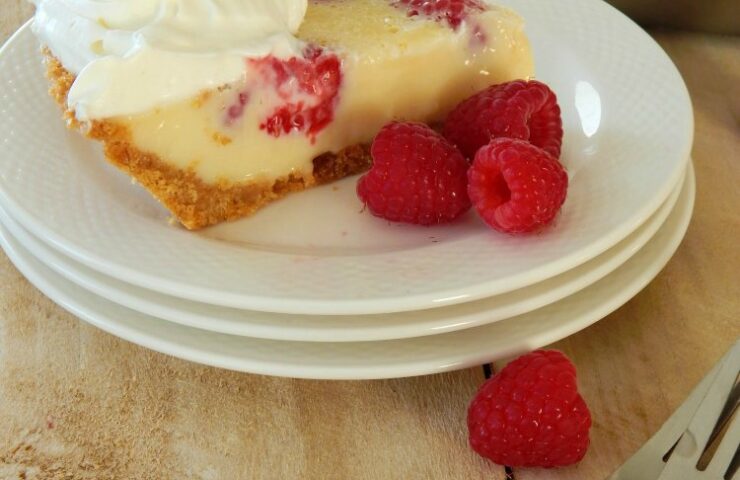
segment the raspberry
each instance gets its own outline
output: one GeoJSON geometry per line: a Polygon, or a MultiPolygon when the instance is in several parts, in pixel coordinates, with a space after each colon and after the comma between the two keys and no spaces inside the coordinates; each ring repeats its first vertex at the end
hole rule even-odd
{"type": "Polygon", "coordinates": [[[392,221],[429,225],[452,221],[471,207],[466,190],[468,164],[460,152],[439,134],[424,124],[394,122],[383,127],[374,140],[371,149],[373,165],[370,171],[358,181],[357,194],[374,215],[392,221]]]}
{"type": "Polygon", "coordinates": [[[260,128],[275,137],[295,131],[304,132],[312,139],[332,121],[342,79],[341,64],[339,59],[336,55],[324,52],[320,47],[308,46],[303,53],[303,57],[294,57],[284,60],[269,56],[265,58],[250,61],[261,75],[264,81],[272,85],[278,95],[285,103],[277,108],[261,123],[260,128]]]}
{"type": "Polygon", "coordinates": [[[551,222],[556,216],[565,200],[568,186],[568,176],[560,163],[546,152],[524,141],[505,138],[491,140],[490,144],[479,150],[468,173],[468,193],[472,203],[485,222],[493,228],[504,233],[525,233],[533,231],[551,222]]]}
{"type": "Polygon", "coordinates": [[[469,406],[467,419],[470,445],[476,452],[498,464],[516,467],[554,467],[570,465],[583,459],[589,444],[590,414],[587,406],[577,390],[575,367],[561,352],[540,350],[520,357],[507,365],[503,370],[484,383],[469,406]]]}
{"type": "Polygon", "coordinates": [[[447,117],[443,131],[444,136],[459,148],[468,158],[472,158],[479,148],[489,143],[492,138],[505,137],[527,140],[534,145],[548,152],[557,159],[560,155],[563,132],[560,111],[555,94],[542,82],[517,80],[487,88],[460,103],[447,117]]]}
{"type": "Polygon", "coordinates": [[[394,0],[393,5],[399,8],[405,8],[408,12],[408,16],[424,15],[433,19],[438,22],[445,21],[452,29],[457,29],[468,14],[472,11],[483,11],[484,7],[479,0],[394,0]]]}

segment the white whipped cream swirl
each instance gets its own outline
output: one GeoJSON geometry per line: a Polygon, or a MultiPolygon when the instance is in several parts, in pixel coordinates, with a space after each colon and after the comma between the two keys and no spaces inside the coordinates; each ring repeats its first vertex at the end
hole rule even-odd
{"type": "Polygon", "coordinates": [[[271,54],[283,58],[299,54],[302,44],[294,37],[306,14],[307,0],[31,0],[38,6],[33,24],[33,31],[61,62],[65,68],[77,76],[68,96],[68,103],[80,120],[103,118],[140,113],[161,105],[193,96],[202,91],[235,81],[245,74],[245,58],[255,58],[271,54]]]}

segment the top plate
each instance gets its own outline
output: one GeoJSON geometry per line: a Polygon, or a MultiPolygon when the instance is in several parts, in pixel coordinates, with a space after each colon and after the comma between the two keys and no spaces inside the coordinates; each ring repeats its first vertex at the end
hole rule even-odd
{"type": "Polygon", "coordinates": [[[693,120],[688,93],[672,62],[649,36],[612,7],[596,0],[562,0],[558,2],[515,0],[504,2],[524,15],[536,57],[539,78],[550,84],[559,96],[566,134],[563,159],[571,178],[569,197],[555,225],[542,234],[526,237],[510,237],[487,230],[472,213],[456,224],[431,228],[389,224],[368,215],[354,195],[355,178],[298,194],[269,206],[251,218],[193,234],[166,222],[167,214],[154,200],[103,161],[99,146],[66,129],[53,102],[48,98],[36,41],[26,25],[0,51],[0,201],[29,230],[78,261],[114,277],[162,293],[218,305],[275,312],[310,314],[362,314],[412,310],[459,303],[521,288],[557,275],[602,253],[632,232],[663,203],[683,171],[692,144],[693,120]]]}

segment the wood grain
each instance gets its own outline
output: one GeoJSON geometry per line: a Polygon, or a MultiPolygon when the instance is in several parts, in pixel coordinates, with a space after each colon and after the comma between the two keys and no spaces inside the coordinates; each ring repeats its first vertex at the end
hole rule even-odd
{"type": "Polygon", "coordinates": [[[26,0],[0,0],[0,45],[24,22],[32,15],[34,8],[32,4],[26,0]]]}
{"type": "MultiPolygon", "coordinates": [[[[101,332],[75,319],[37,292],[0,253],[0,479],[149,479],[315,478],[320,479],[504,479],[504,470],[472,455],[466,444],[465,406],[484,377],[481,369],[411,379],[367,382],[317,382],[246,375],[200,366],[145,350],[101,332]]],[[[603,479],[645,441],[683,400],[695,383],[740,333],[740,261],[736,252],[740,235],[739,191],[740,45],[739,39],[676,33],[656,33],[656,37],[677,63],[691,90],[696,111],[696,141],[694,153],[698,185],[696,213],[685,242],[660,276],[630,303],[596,325],[555,345],[570,355],[579,368],[581,388],[594,414],[593,445],[580,466],[559,470],[515,469],[516,480],[603,479]]],[[[0,40],[6,38],[33,10],[22,0],[0,0],[0,40]]]]}
{"type": "Polygon", "coordinates": [[[411,379],[365,382],[330,382],[295,380],[242,374],[197,365],[146,350],[105,334],[67,314],[27,284],[2,255],[0,265],[4,280],[0,286],[0,317],[3,330],[0,351],[0,478],[235,479],[315,478],[320,479],[368,478],[451,479],[503,478],[502,468],[483,462],[467,448],[464,418],[467,401],[483,378],[481,369],[411,379]]]}

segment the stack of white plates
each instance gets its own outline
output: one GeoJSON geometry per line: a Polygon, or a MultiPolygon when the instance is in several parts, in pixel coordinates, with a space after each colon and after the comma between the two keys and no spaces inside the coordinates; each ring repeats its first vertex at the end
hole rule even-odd
{"type": "Polygon", "coordinates": [[[524,15],[535,52],[539,76],[559,94],[566,133],[562,160],[571,177],[568,200],[554,225],[538,235],[515,237],[499,234],[485,227],[472,212],[455,224],[429,228],[386,223],[364,211],[354,192],[355,178],[301,193],[269,206],[251,218],[194,233],[167,222],[167,213],[141,189],[104,162],[99,146],[66,129],[48,94],[36,42],[26,25],[0,50],[0,240],[9,257],[34,285],[70,312],[106,331],[149,348],[197,362],[254,373],[311,378],[378,378],[423,374],[471,366],[549,344],[586,327],[624,304],[654,277],[675,252],[688,226],[694,201],[694,176],[689,160],[693,126],[690,101],[681,78],[664,52],[639,28],[606,4],[596,0],[504,1],[524,15]]]}

